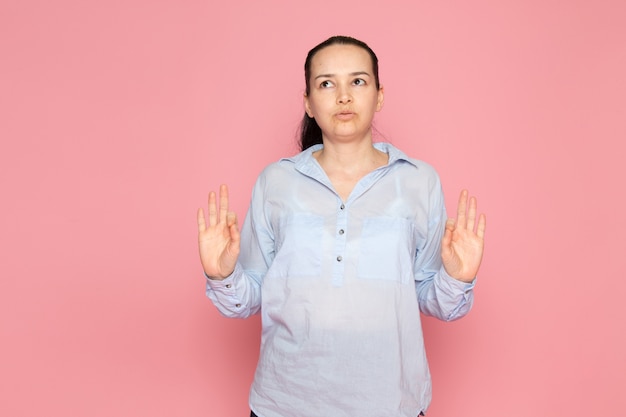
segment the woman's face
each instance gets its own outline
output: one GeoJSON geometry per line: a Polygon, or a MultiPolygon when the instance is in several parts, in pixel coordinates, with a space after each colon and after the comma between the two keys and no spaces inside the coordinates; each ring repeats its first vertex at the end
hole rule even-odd
{"type": "Polygon", "coordinates": [[[308,115],[316,120],[322,131],[324,141],[338,141],[342,142],[357,141],[367,138],[371,139],[371,126],[374,114],[382,108],[383,102],[383,88],[377,89],[373,71],[371,57],[367,51],[357,46],[335,44],[322,49],[312,58],[311,65],[310,91],[304,98],[305,109],[308,115]]]}

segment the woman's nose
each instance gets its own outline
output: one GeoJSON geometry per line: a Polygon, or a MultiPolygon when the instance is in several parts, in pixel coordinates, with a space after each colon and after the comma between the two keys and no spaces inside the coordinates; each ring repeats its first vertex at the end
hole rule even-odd
{"type": "Polygon", "coordinates": [[[337,103],[341,104],[345,104],[351,102],[352,98],[347,88],[341,88],[343,89],[339,89],[337,97],[337,103]]]}

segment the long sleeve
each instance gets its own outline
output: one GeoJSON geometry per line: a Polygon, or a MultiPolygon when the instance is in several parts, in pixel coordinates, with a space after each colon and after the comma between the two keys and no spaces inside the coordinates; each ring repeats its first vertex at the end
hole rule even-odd
{"type": "Polygon", "coordinates": [[[237,264],[232,274],[223,280],[213,280],[206,276],[206,294],[212,301],[222,315],[233,318],[245,318],[259,312],[261,308],[261,282],[274,257],[274,240],[270,225],[265,214],[264,197],[265,178],[262,173],[256,183],[252,195],[250,206],[241,231],[241,250],[237,264]]]}
{"type": "Polygon", "coordinates": [[[417,295],[421,313],[447,321],[451,321],[461,318],[470,311],[473,301],[473,291],[475,280],[471,283],[466,283],[455,279],[449,276],[442,265],[441,256],[441,241],[444,232],[446,220],[446,215],[443,194],[438,176],[430,189],[429,206],[428,235],[422,248],[418,248],[414,266],[417,295]]]}

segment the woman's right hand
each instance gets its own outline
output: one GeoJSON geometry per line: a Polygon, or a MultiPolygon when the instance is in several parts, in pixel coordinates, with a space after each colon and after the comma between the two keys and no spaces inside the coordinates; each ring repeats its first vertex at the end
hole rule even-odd
{"type": "Polygon", "coordinates": [[[219,197],[220,201],[218,211],[215,191],[211,191],[209,195],[208,212],[208,226],[206,223],[203,209],[199,208],[197,216],[199,249],[201,262],[205,273],[209,278],[221,280],[233,273],[237,261],[240,249],[240,233],[238,227],[236,214],[228,209],[228,188],[224,184],[220,186],[219,197]]]}

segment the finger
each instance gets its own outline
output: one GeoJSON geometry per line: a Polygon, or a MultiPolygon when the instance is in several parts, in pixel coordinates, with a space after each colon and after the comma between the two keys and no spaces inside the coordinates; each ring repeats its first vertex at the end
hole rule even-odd
{"type": "Polygon", "coordinates": [[[466,228],[467,226],[467,219],[466,215],[467,209],[467,202],[468,190],[462,190],[459,199],[457,211],[457,221],[456,223],[457,227],[466,228]]]}
{"type": "Polygon", "coordinates": [[[467,226],[468,230],[473,231],[474,231],[476,218],[477,205],[477,201],[475,197],[471,197],[469,201],[469,209],[468,213],[467,226]]]}
{"type": "Polygon", "coordinates": [[[228,215],[228,224],[230,232],[231,238],[231,242],[236,245],[239,245],[240,239],[240,234],[238,226],[237,217],[235,213],[233,212],[229,212],[228,215]]]}
{"type": "Polygon", "coordinates": [[[206,224],[203,209],[201,208],[199,208],[197,214],[197,220],[198,228],[199,232],[204,232],[206,229],[206,224]]]}
{"type": "Polygon", "coordinates": [[[455,219],[448,219],[446,223],[444,232],[441,243],[441,256],[443,261],[449,260],[453,256],[452,253],[453,249],[452,248],[453,233],[455,228],[455,219]]]}
{"type": "Polygon", "coordinates": [[[446,221],[445,227],[446,231],[454,231],[454,230],[456,227],[456,219],[452,218],[448,218],[446,221]]]}
{"type": "Polygon", "coordinates": [[[477,234],[479,238],[484,239],[486,226],[486,216],[482,213],[479,217],[477,230],[477,234]]]}
{"type": "Polygon", "coordinates": [[[217,224],[217,216],[216,197],[215,192],[211,191],[209,194],[208,210],[209,214],[209,227],[214,226],[217,224]]]}
{"type": "Polygon", "coordinates": [[[442,248],[446,248],[451,244],[452,238],[452,232],[454,231],[455,227],[455,219],[451,218],[446,221],[445,227],[444,234],[442,238],[442,248]]]}
{"type": "Polygon", "coordinates": [[[219,218],[219,222],[226,222],[228,213],[228,204],[229,200],[228,193],[228,187],[223,183],[220,187],[220,199],[219,218]]]}
{"type": "Polygon", "coordinates": [[[229,227],[237,223],[237,217],[235,212],[231,211],[230,210],[227,214],[227,226],[229,227]]]}

